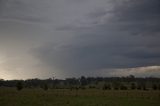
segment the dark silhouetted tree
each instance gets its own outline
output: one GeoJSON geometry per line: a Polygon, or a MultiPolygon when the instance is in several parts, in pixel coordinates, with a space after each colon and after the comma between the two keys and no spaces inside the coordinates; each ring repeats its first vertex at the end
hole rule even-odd
{"type": "Polygon", "coordinates": [[[144,82],[142,85],[143,90],[147,90],[146,85],[144,82]]]}
{"type": "Polygon", "coordinates": [[[46,92],[48,89],[48,85],[46,84],[44,84],[43,88],[46,92]]]}
{"type": "Polygon", "coordinates": [[[117,81],[112,83],[114,84],[112,85],[114,90],[119,90],[120,86],[120,83],[117,81]]]}
{"type": "Polygon", "coordinates": [[[104,90],[111,90],[111,85],[109,84],[104,84],[103,89],[104,90]]]}
{"type": "Polygon", "coordinates": [[[126,85],[122,84],[120,86],[121,91],[122,90],[127,90],[128,89],[126,85]]]}
{"type": "Polygon", "coordinates": [[[136,84],[135,83],[131,83],[131,89],[134,90],[136,89],[136,84]]]}
{"type": "Polygon", "coordinates": [[[87,79],[83,76],[81,76],[80,81],[81,86],[83,86],[87,85],[87,79]]]}
{"type": "Polygon", "coordinates": [[[22,82],[18,81],[20,82],[17,82],[16,87],[18,91],[22,90],[23,89],[23,85],[22,82]]]}
{"type": "Polygon", "coordinates": [[[153,84],[152,87],[153,90],[157,90],[158,88],[159,87],[155,84],[153,84]]]}
{"type": "Polygon", "coordinates": [[[158,90],[160,90],[160,83],[158,86],[158,90]]]}

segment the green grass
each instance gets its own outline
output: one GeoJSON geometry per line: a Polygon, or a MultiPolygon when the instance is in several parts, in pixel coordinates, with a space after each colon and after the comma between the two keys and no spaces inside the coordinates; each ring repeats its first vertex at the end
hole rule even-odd
{"type": "Polygon", "coordinates": [[[0,106],[160,106],[160,91],[118,91],[110,90],[112,91],[94,90],[77,90],[79,91],[74,90],[70,91],[71,90],[51,90],[45,91],[41,89],[24,89],[21,91],[17,91],[16,89],[12,88],[1,88],[0,91],[0,106]]]}

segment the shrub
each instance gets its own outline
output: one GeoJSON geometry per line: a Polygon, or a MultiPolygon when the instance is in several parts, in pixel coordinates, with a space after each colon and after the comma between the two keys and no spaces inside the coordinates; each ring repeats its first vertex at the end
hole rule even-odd
{"type": "Polygon", "coordinates": [[[149,90],[147,89],[145,84],[142,85],[143,90],[149,90]]]}
{"type": "Polygon", "coordinates": [[[46,84],[44,84],[43,88],[46,92],[48,89],[48,85],[46,84]]]}
{"type": "Polygon", "coordinates": [[[104,90],[111,90],[111,85],[109,84],[104,84],[103,89],[104,90]]]}
{"type": "Polygon", "coordinates": [[[153,84],[152,87],[153,90],[157,90],[158,88],[156,84],[153,84]]]}
{"type": "Polygon", "coordinates": [[[17,82],[17,83],[16,87],[18,91],[22,90],[23,89],[23,85],[22,82],[17,82]]]}
{"type": "Polygon", "coordinates": [[[158,88],[160,91],[160,85],[159,83],[158,88]]]}
{"type": "Polygon", "coordinates": [[[123,85],[121,85],[120,88],[122,90],[127,90],[128,89],[127,86],[123,85]]]}
{"type": "Polygon", "coordinates": [[[135,83],[131,83],[131,89],[134,90],[136,89],[136,87],[135,83]]]}
{"type": "Polygon", "coordinates": [[[142,88],[139,84],[137,87],[138,90],[142,90],[142,88]]]}

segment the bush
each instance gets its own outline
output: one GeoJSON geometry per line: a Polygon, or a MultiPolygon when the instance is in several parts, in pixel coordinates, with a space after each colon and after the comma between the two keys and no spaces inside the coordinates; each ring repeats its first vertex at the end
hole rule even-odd
{"type": "Polygon", "coordinates": [[[119,90],[119,88],[117,87],[112,88],[115,90],[119,90]]]}
{"type": "Polygon", "coordinates": [[[142,85],[143,90],[149,90],[147,89],[145,84],[142,85]]]}
{"type": "Polygon", "coordinates": [[[131,83],[131,89],[134,90],[136,89],[136,87],[135,83],[131,83]]]}
{"type": "Polygon", "coordinates": [[[18,91],[22,90],[23,89],[23,85],[22,82],[17,82],[17,83],[16,87],[18,91]]]}
{"type": "Polygon", "coordinates": [[[46,91],[48,90],[48,85],[46,84],[44,84],[42,88],[46,91]]]}
{"type": "Polygon", "coordinates": [[[139,84],[137,87],[138,90],[142,90],[142,88],[139,84]]]}
{"type": "Polygon", "coordinates": [[[160,90],[160,83],[158,86],[158,90],[160,90]]]}
{"type": "Polygon", "coordinates": [[[112,85],[114,90],[119,90],[119,89],[121,85],[119,82],[114,82],[113,85],[112,85]]]}
{"type": "Polygon", "coordinates": [[[109,84],[104,84],[103,89],[104,90],[111,90],[111,85],[109,84]]]}
{"type": "Polygon", "coordinates": [[[122,90],[127,90],[128,89],[127,86],[123,85],[121,85],[120,88],[122,90]]]}
{"type": "Polygon", "coordinates": [[[153,84],[152,87],[153,90],[157,90],[158,88],[156,84],[153,84]]]}

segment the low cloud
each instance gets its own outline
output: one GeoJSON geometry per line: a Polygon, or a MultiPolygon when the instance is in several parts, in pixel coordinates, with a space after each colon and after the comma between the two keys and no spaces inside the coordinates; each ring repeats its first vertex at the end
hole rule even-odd
{"type": "MultiPolygon", "coordinates": [[[[119,76],[123,77],[131,75],[133,75],[137,77],[159,77],[160,73],[160,66],[149,66],[145,67],[141,67],[131,68],[119,69],[115,69],[111,71],[112,70],[108,71],[110,70],[106,71],[108,70],[101,70],[102,72],[103,73],[107,72],[105,73],[107,73],[105,76],[112,76],[119,77],[119,76]]],[[[102,74],[103,77],[105,75],[102,74]]]]}

